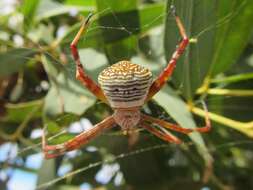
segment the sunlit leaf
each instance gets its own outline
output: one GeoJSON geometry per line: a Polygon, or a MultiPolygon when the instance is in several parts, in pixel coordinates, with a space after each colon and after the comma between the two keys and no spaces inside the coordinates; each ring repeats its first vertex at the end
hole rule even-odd
{"type": "Polygon", "coordinates": [[[32,25],[34,20],[34,16],[36,15],[37,8],[40,3],[40,0],[24,0],[22,6],[21,5],[21,10],[24,16],[24,27],[25,31],[27,31],[31,25],[32,25]]]}
{"type": "Polygon", "coordinates": [[[86,6],[95,6],[95,0],[85,0],[87,1],[79,0],[65,0],[65,3],[63,3],[67,5],[71,5],[86,6]]]}
{"type": "MultiPolygon", "coordinates": [[[[85,89],[75,81],[67,76],[66,73],[61,73],[56,76],[52,75],[52,85],[45,99],[45,112],[50,115],[54,115],[59,114],[65,111],[65,112],[69,112],[79,114],[83,113],[83,112],[95,102],[95,98],[85,89]]],[[[50,68],[45,65],[49,64],[53,64],[46,58],[44,58],[44,64],[46,68],[50,68]]],[[[50,75],[51,70],[47,70],[47,71],[50,75]]]]}
{"type": "Polygon", "coordinates": [[[76,13],[77,12],[84,11],[88,13],[88,12],[92,12],[94,9],[93,7],[81,6],[76,6],[66,5],[59,3],[55,1],[49,0],[42,0],[38,8],[38,11],[36,17],[36,21],[39,21],[44,19],[48,19],[48,18],[57,16],[65,14],[69,14],[72,12],[76,13]]]}
{"type": "Polygon", "coordinates": [[[252,79],[253,79],[253,73],[244,73],[242,74],[235,75],[224,77],[220,77],[212,80],[211,82],[214,83],[234,83],[242,81],[246,81],[252,79]]]}
{"type": "MultiPolygon", "coordinates": [[[[154,100],[165,109],[176,122],[181,126],[185,128],[195,128],[196,126],[191,114],[187,108],[187,105],[183,102],[181,98],[177,96],[177,95],[172,89],[167,86],[163,88],[163,90],[158,93],[154,96],[154,100]]],[[[199,133],[193,133],[189,135],[190,137],[199,148],[199,150],[201,154],[206,160],[207,161],[211,158],[208,154],[208,150],[204,143],[203,139],[199,133]]]]}
{"type": "Polygon", "coordinates": [[[55,179],[56,175],[56,161],[53,159],[49,160],[43,160],[42,166],[41,167],[38,173],[37,187],[38,186],[42,184],[50,181],[54,179],[55,179]]]}

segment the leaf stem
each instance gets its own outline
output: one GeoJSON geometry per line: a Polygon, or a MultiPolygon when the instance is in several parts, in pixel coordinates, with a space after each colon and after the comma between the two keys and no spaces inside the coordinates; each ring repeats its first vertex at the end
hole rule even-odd
{"type": "Polygon", "coordinates": [[[236,96],[240,97],[245,96],[253,96],[253,90],[237,89],[218,89],[214,88],[212,89],[213,88],[207,90],[208,95],[209,94],[214,95],[221,95],[236,96]]]}
{"type": "Polygon", "coordinates": [[[245,74],[241,74],[225,77],[213,79],[212,78],[211,83],[228,83],[239,82],[245,80],[253,79],[253,73],[243,73],[245,74]]]}
{"type": "MultiPolygon", "coordinates": [[[[253,120],[249,122],[242,122],[234,120],[231,119],[211,112],[208,112],[209,116],[211,120],[221,124],[228,127],[232,128],[239,131],[244,134],[252,138],[253,138],[253,120]]],[[[195,114],[204,118],[205,116],[205,112],[204,110],[197,107],[190,107],[190,111],[195,114]]]]}

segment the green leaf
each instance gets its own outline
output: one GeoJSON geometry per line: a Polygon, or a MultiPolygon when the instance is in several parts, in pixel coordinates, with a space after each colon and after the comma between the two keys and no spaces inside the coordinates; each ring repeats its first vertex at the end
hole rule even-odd
{"type": "MultiPolygon", "coordinates": [[[[71,61],[63,68],[61,72],[56,69],[63,66],[49,58],[50,57],[42,56],[43,64],[48,75],[50,79],[52,85],[45,99],[45,112],[50,115],[56,115],[65,112],[73,113],[77,114],[81,114],[91,106],[95,103],[96,97],[93,95],[83,86],[75,79],[75,62],[71,61]]],[[[87,73],[96,81],[98,73],[106,66],[107,62],[106,58],[102,55],[93,50],[89,49],[84,49],[79,51],[80,55],[80,58],[83,63],[87,73]]]]}
{"type": "Polygon", "coordinates": [[[68,185],[61,185],[57,187],[57,190],[80,190],[80,186],[68,185]]]}
{"type": "Polygon", "coordinates": [[[103,26],[111,26],[112,30],[106,28],[106,27],[102,29],[102,34],[105,45],[105,51],[110,62],[110,63],[114,63],[126,59],[130,59],[131,55],[133,55],[137,46],[137,38],[134,34],[139,33],[140,27],[140,23],[138,17],[137,4],[136,0],[125,1],[101,0],[97,0],[97,4],[98,12],[101,12],[105,10],[110,10],[107,11],[99,17],[99,24],[103,26]],[[131,20],[131,22],[128,21],[131,20]]]}
{"type": "Polygon", "coordinates": [[[246,73],[234,75],[225,77],[221,77],[213,79],[212,80],[211,82],[214,83],[234,83],[242,81],[246,81],[252,79],[253,79],[253,74],[252,72],[250,73],[246,73]]]}
{"type": "MultiPolygon", "coordinates": [[[[179,87],[186,99],[191,99],[197,88],[202,85],[203,80],[208,72],[209,67],[211,63],[210,60],[212,59],[214,48],[214,30],[207,31],[197,38],[197,43],[189,45],[184,53],[179,59],[178,63],[172,78],[174,83],[179,87]]],[[[185,0],[178,0],[174,3],[178,15],[182,21],[185,28],[186,32],[189,37],[193,37],[198,36],[198,34],[208,27],[215,23],[216,16],[213,11],[216,10],[216,1],[210,0],[203,1],[195,0],[183,1],[185,0]]],[[[164,41],[165,47],[166,60],[170,60],[172,55],[176,48],[176,46],[179,42],[181,38],[179,31],[173,16],[168,16],[166,21],[165,28],[165,37],[164,41]]],[[[169,12],[170,6],[173,1],[169,0],[167,6],[167,12],[169,12]]]]}
{"type": "Polygon", "coordinates": [[[39,168],[38,175],[37,186],[38,186],[45,183],[50,181],[54,179],[55,179],[56,175],[56,164],[54,159],[49,159],[51,160],[43,160],[43,162],[40,169],[39,168]]]}
{"type": "Polygon", "coordinates": [[[0,76],[7,76],[14,73],[19,71],[23,68],[25,67],[26,63],[28,63],[33,56],[37,53],[37,50],[32,49],[18,48],[17,49],[13,49],[8,51],[4,53],[0,53],[0,76]]]}
{"type": "Polygon", "coordinates": [[[36,15],[37,8],[40,3],[40,0],[24,0],[22,3],[21,10],[24,16],[24,27],[25,31],[28,31],[29,30],[31,25],[32,25],[34,20],[34,16],[36,15]]]}
{"type": "MultiPolygon", "coordinates": [[[[93,21],[90,26],[85,35],[80,40],[78,44],[78,48],[82,48],[93,47],[97,49],[102,48],[100,47],[103,46],[103,42],[102,33],[100,29],[97,28],[99,28],[98,23],[97,21],[93,21]]],[[[72,26],[66,31],[65,35],[61,38],[60,45],[69,47],[74,38],[81,26],[81,22],[78,22],[72,26]]]]}
{"type": "Polygon", "coordinates": [[[38,11],[36,17],[36,21],[38,22],[42,20],[47,19],[51,17],[60,16],[58,15],[68,14],[72,11],[79,11],[77,12],[83,11],[87,13],[90,12],[94,11],[94,7],[88,6],[78,6],[64,5],[55,1],[49,0],[42,0],[38,8],[38,11]]]}
{"type": "Polygon", "coordinates": [[[53,85],[50,89],[46,97],[45,102],[45,111],[50,115],[55,115],[64,112],[68,112],[77,114],[81,114],[87,109],[95,103],[95,98],[89,93],[85,90],[79,85],[77,83],[67,79],[65,75],[60,75],[56,78],[59,86],[57,86],[53,85]]]}
{"type": "MultiPolygon", "coordinates": [[[[154,100],[167,111],[174,120],[181,126],[185,128],[195,128],[196,126],[191,114],[187,108],[187,106],[183,100],[168,86],[167,86],[163,88],[163,90],[158,93],[154,96],[154,100]]],[[[207,147],[206,147],[202,137],[199,133],[194,132],[189,135],[190,137],[193,141],[198,147],[200,153],[205,160],[208,161],[210,160],[210,155],[209,155],[207,147]]]]}
{"type": "Polygon", "coordinates": [[[65,5],[70,5],[85,6],[95,6],[95,0],[84,0],[86,1],[82,0],[66,0],[65,3],[65,5]]]}
{"type": "Polygon", "coordinates": [[[129,11],[136,9],[137,1],[135,0],[122,1],[106,0],[96,0],[96,4],[97,4],[98,11],[101,11],[106,9],[110,10],[108,12],[114,13],[118,12],[122,12],[129,11]]]}
{"type": "Polygon", "coordinates": [[[140,22],[140,29],[141,33],[147,32],[149,30],[153,28],[163,24],[164,17],[163,13],[161,16],[161,13],[165,11],[166,8],[164,3],[156,3],[152,4],[143,6],[138,9],[140,22]]]}
{"type": "MultiPolygon", "coordinates": [[[[249,40],[253,29],[251,22],[253,18],[253,12],[251,11],[253,7],[253,2],[246,0],[217,1],[209,0],[204,1],[196,0],[182,1],[184,0],[178,0],[174,3],[179,16],[182,20],[187,32],[188,36],[196,39],[196,42],[189,45],[187,49],[177,63],[177,67],[173,75],[173,81],[183,93],[184,97],[188,100],[192,98],[198,88],[203,85],[203,82],[205,78],[213,77],[218,74],[225,71],[235,63],[243,49],[249,40]]],[[[167,61],[168,61],[175,50],[175,46],[180,38],[178,33],[178,29],[175,24],[175,20],[171,16],[166,20],[165,35],[165,49],[167,61]]],[[[172,1],[170,0],[167,7],[168,11],[172,1]]]]}
{"type": "MultiPolygon", "coordinates": [[[[47,140],[47,144],[51,145],[60,144],[65,142],[72,138],[73,138],[74,135],[69,133],[62,133],[63,129],[71,123],[67,122],[69,123],[63,123],[65,122],[61,121],[62,119],[63,118],[68,117],[68,114],[64,115],[66,116],[57,116],[57,118],[53,119],[54,118],[50,119],[46,117],[44,119],[44,126],[46,126],[47,136],[46,135],[47,140]],[[50,137],[54,137],[50,139],[50,141],[48,140],[50,137]]],[[[72,115],[70,114],[70,117],[73,118],[72,115]]]]}
{"type": "MultiPolygon", "coordinates": [[[[107,11],[105,12],[109,14],[106,17],[101,19],[105,22],[112,22],[110,19],[117,25],[112,28],[111,23],[105,23],[102,25],[98,20],[94,20],[91,24],[86,34],[80,42],[79,41],[78,47],[80,48],[93,47],[99,50],[103,44],[100,42],[106,41],[110,44],[113,40],[116,44],[118,40],[123,42],[121,43],[127,43],[123,41],[125,37],[130,35],[123,30],[122,32],[122,26],[118,27],[114,17],[112,16],[112,12],[107,11]],[[101,29],[101,25],[106,28],[101,29]],[[107,31],[104,37],[104,31],[107,31]]],[[[153,4],[151,5],[147,5],[142,7],[138,7],[137,11],[138,13],[137,17],[133,18],[133,20],[137,20],[139,16],[139,26],[135,25],[134,28],[138,27],[138,30],[133,30],[134,33],[140,35],[157,26],[162,25],[163,21],[163,16],[162,18],[161,13],[165,8],[165,4],[153,4]]],[[[80,23],[78,23],[69,28],[64,37],[60,40],[61,45],[69,45],[73,39],[80,27],[80,23]]],[[[128,55],[130,50],[126,49],[123,51],[121,50],[119,58],[123,53],[123,58],[127,53],[128,55]]],[[[124,17],[129,19],[127,15],[128,13],[121,13],[124,17]]],[[[131,39],[125,39],[125,41],[131,41],[131,39]]],[[[118,50],[118,47],[113,50],[118,50]]],[[[102,17],[104,15],[99,15],[102,17]]],[[[136,48],[138,46],[135,46],[135,50],[136,48]]],[[[132,22],[131,25],[134,25],[132,22]]]]}
{"type": "Polygon", "coordinates": [[[219,15],[218,19],[222,19],[225,15],[229,16],[228,21],[218,27],[215,48],[215,54],[213,59],[212,66],[209,72],[210,75],[213,76],[227,70],[229,68],[234,64],[235,64],[239,57],[241,53],[247,44],[251,37],[253,30],[252,24],[253,16],[253,11],[252,13],[253,5],[253,1],[249,0],[235,0],[231,1],[219,1],[219,15]]]}
{"type": "Polygon", "coordinates": [[[42,117],[41,116],[41,109],[43,101],[39,100],[35,100],[37,101],[32,101],[23,103],[13,104],[9,103],[5,105],[6,109],[6,113],[5,116],[0,119],[0,121],[12,122],[19,123],[23,121],[25,117],[36,110],[36,113],[33,113],[33,117],[36,118],[42,117]]]}

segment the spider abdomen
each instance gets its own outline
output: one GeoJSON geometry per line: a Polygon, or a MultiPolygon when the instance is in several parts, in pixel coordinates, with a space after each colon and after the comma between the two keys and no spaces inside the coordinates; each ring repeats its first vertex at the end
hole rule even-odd
{"type": "Polygon", "coordinates": [[[136,64],[134,64],[128,61],[121,61],[107,68],[100,73],[98,80],[110,104],[114,108],[122,108],[137,107],[143,105],[149,88],[151,84],[152,78],[152,74],[149,69],[147,69],[136,64]]]}

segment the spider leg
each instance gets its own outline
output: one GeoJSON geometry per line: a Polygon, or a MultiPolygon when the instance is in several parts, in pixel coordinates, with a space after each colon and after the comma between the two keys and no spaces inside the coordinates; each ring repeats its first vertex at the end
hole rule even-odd
{"type": "Polygon", "coordinates": [[[163,140],[168,142],[177,144],[181,144],[183,142],[180,139],[173,135],[169,132],[166,130],[162,128],[159,128],[162,130],[155,129],[157,128],[152,127],[146,122],[143,120],[140,124],[140,126],[144,128],[159,138],[163,140]]]}
{"type": "Polygon", "coordinates": [[[176,124],[170,123],[166,121],[152,117],[145,114],[141,114],[143,115],[141,116],[143,120],[153,123],[155,123],[165,128],[173,130],[179,132],[186,134],[190,133],[194,131],[194,129],[184,128],[181,127],[176,124]]]}
{"type": "Polygon", "coordinates": [[[70,46],[72,55],[76,64],[76,78],[91,92],[99,99],[102,101],[107,103],[107,100],[102,90],[98,84],[94,81],[86,74],[84,69],[81,63],[77,47],[78,42],[82,34],[85,33],[88,27],[90,22],[90,17],[91,19],[92,15],[91,13],[83,23],[80,29],[76,35],[70,46]]]}
{"type": "Polygon", "coordinates": [[[205,125],[204,127],[196,128],[184,128],[176,124],[170,123],[166,121],[149,116],[145,114],[141,114],[141,118],[145,121],[158,124],[159,125],[165,128],[173,130],[181,133],[188,134],[195,131],[202,132],[208,132],[211,128],[211,124],[210,119],[209,117],[207,108],[204,102],[202,102],[203,104],[204,109],[205,113],[205,125]]]}
{"type": "Polygon", "coordinates": [[[72,139],[64,143],[55,145],[47,145],[45,133],[45,131],[42,137],[42,146],[45,157],[45,158],[49,159],[50,158],[54,158],[68,151],[75,150],[73,149],[77,149],[81,146],[88,143],[91,140],[98,135],[103,131],[112,127],[115,122],[113,118],[113,116],[110,116],[108,117],[99,123],[97,124],[91,129],[87,131],[85,131],[81,133],[72,139]]]}
{"type": "Polygon", "coordinates": [[[182,41],[180,43],[177,47],[170,60],[168,63],[167,67],[164,70],[153,82],[149,90],[146,100],[146,102],[152,98],[162,87],[166,82],[168,79],[172,74],[175,68],[177,61],[181,55],[182,55],[186,48],[189,43],[189,40],[186,34],[185,29],[180,18],[176,15],[176,11],[174,6],[172,4],[171,8],[171,12],[174,17],[181,36],[182,37],[182,41]]]}

